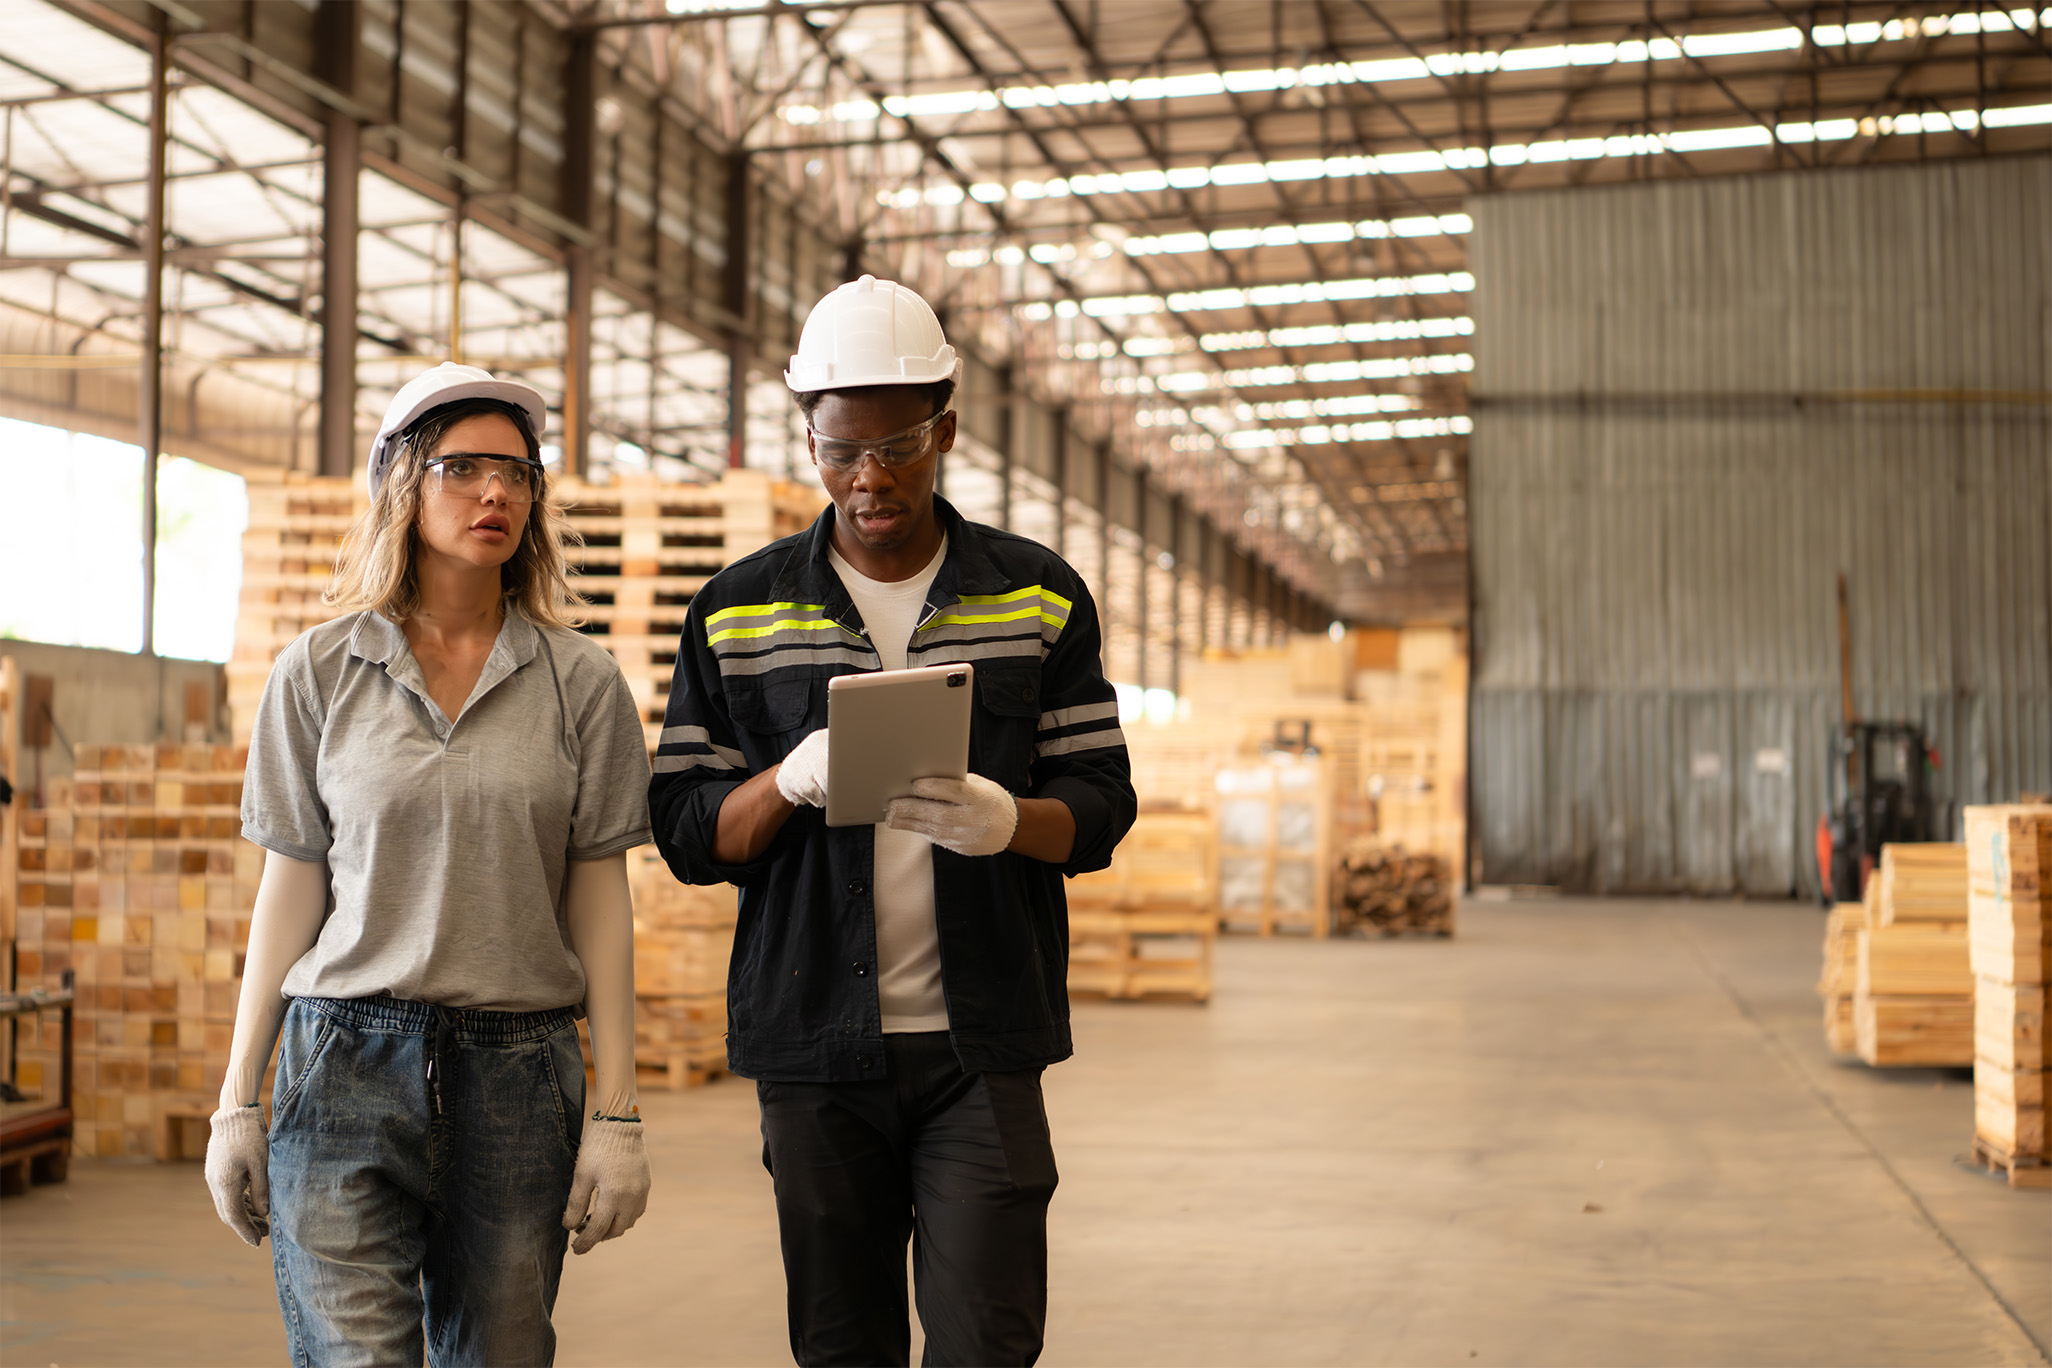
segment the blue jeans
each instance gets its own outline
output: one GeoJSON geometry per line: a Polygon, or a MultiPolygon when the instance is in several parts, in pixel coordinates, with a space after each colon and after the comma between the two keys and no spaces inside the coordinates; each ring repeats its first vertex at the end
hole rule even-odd
{"type": "Polygon", "coordinates": [[[572,1180],[584,1098],[584,1070],[570,1011],[525,1013],[477,1011],[382,998],[293,1000],[283,1026],[269,1145],[274,1266],[292,1365],[421,1365],[474,1365],[550,1364],[557,1343],[551,1321],[568,1235],[560,1223],[572,1180]]]}

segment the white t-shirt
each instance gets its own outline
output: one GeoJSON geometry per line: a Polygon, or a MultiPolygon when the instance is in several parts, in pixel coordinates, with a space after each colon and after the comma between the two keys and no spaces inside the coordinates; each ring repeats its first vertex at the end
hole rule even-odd
{"type": "MultiPolygon", "coordinates": [[[[881,1022],[883,1033],[945,1031],[950,1025],[943,991],[936,921],[931,843],[925,837],[879,824],[874,826],[874,893],[881,1022]]],[[[930,563],[907,581],[879,582],[861,574],[830,545],[828,558],[856,605],[885,670],[907,668],[909,642],[947,550],[945,537],[930,563]]]]}

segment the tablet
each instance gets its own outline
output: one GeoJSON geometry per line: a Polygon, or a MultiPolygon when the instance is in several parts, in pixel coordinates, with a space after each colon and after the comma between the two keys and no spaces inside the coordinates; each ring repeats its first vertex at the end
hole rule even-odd
{"type": "Polygon", "coordinates": [[[889,800],[910,795],[917,777],[966,778],[974,670],[967,662],[909,669],[838,676],[828,681],[828,766],[826,822],[830,827],[882,823],[889,800]]]}

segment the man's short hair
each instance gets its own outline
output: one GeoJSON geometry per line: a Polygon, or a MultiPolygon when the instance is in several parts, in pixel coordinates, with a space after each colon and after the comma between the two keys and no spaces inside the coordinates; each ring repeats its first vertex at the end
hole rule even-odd
{"type": "Polygon", "coordinates": [[[945,411],[951,402],[957,384],[953,377],[921,385],[883,385],[850,387],[845,389],[799,392],[795,396],[798,407],[809,424],[816,407],[828,393],[837,393],[850,396],[881,396],[893,391],[907,390],[925,394],[931,406],[931,414],[937,415],[945,411]]]}

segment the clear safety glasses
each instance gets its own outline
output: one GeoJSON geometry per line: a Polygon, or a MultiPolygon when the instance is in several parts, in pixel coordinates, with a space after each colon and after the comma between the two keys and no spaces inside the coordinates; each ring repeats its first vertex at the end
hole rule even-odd
{"type": "Polygon", "coordinates": [[[515,504],[533,503],[542,487],[544,469],[540,462],[529,459],[477,454],[453,453],[434,458],[427,463],[426,486],[430,493],[445,493],[461,499],[483,499],[491,482],[497,479],[504,501],[515,504]]]}
{"type": "Polygon", "coordinates": [[[872,440],[855,440],[825,436],[807,424],[813,442],[813,454],[820,463],[834,470],[844,472],[854,470],[866,454],[886,469],[897,469],[914,464],[927,454],[934,429],[953,410],[945,410],[922,423],[894,435],[872,440]]]}

